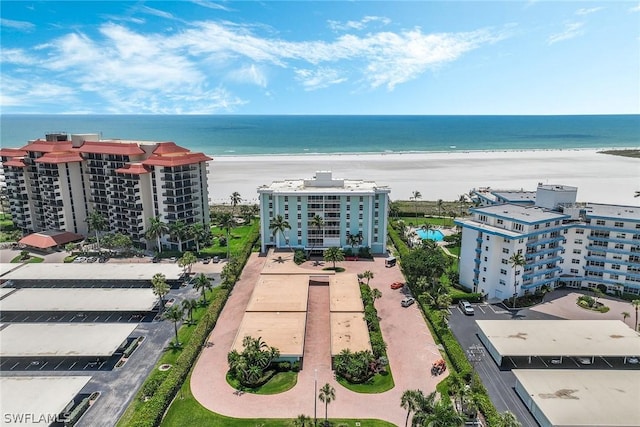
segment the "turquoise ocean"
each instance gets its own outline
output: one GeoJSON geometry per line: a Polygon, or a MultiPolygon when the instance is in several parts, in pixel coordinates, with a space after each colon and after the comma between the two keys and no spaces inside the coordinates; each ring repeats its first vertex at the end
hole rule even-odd
{"type": "Polygon", "coordinates": [[[226,115],[200,116],[184,115],[0,115],[0,147],[22,147],[28,140],[43,138],[45,134],[58,132],[75,133],[98,133],[105,139],[172,141],[191,150],[217,156],[295,155],[333,154],[529,150],[572,149],[595,149],[640,147],[640,115],[536,116],[272,116],[226,115]]]}

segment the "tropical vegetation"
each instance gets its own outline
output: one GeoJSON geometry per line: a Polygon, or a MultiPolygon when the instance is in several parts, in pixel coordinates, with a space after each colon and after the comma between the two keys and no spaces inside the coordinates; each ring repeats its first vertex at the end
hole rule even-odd
{"type": "Polygon", "coordinates": [[[271,347],[264,342],[261,337],[255,338],[249,336],[245,336],[242,343],[243,347],[242,351],[233,350],[228,354],[229,372],[230,377],[239,381],[242,386],[250,388],[254,388],[265,383],[275,374],[275,370],[269,370],[271,363],[281,355],[277,348],[271,347]]]}

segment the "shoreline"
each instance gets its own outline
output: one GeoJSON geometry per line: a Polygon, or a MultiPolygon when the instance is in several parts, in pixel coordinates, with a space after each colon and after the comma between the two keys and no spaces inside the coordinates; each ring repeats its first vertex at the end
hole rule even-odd
{"type": "Polygon", "coordinates": [[[309,178],[317,171],[331,170],[337,178],[360,179],[391,187],[391,200],[409,200],[413,191],[420,191],[424,200],[455,200],[473,188],[488,187],[499,189],[516,189],[535,190],[538,183],[570,185],[578,187],[578,201],[638,206],[640,201],[634,198],[635,191],[640,190],[640,163],[637,159],[599,153],[599,149],[562,149],[552,150],[543,149],[539,150],[514,150],[455,152],[392,153],[244,156],[214,156],[214,160],[209,163],[209,184],[210,202],[215,204],[228,203],[230,194],[237,190],[247,204],[257,203],[257,188],[275,181],[309,178]]]}

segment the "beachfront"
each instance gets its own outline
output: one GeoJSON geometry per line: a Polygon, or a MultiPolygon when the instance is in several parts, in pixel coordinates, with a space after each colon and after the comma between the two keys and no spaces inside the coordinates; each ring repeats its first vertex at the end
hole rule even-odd
{"type": "Polygon", "coordinates": [[[454,200],[472,188],[488,186],[492,188],[525,189],[535,188],[539,182],[575,186],[579,187],[578,200],[625,205],[639,205],[639,199],[634,198],[635,191],[640,190],[640,163],[638,159],[602,154],[594,150],[543,150],[539,151],[521,151],[432,153],[284,156],[217,156],[209,165],[208,181],[212,203],[228,203],[230,194],[237,190],[247,203],[257,203],[257,187],[278,180],[307,176],[319,170],[332,170],[335,176],[373,180],[392,189],[391,200],[408,200],[414,190],[420,191],[424,200],[454,200]]]}

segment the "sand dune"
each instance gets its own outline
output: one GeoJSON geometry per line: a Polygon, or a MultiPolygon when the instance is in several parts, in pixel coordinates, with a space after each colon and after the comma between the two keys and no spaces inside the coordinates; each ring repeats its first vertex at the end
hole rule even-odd
{"type": "Polygon", "coordinates": [[[600,154],[595,150],[542,150],[536,151],[467,152],[445,153],[341,155],[215,157],[209,166],[209,184],[211,203],[228,202],[230,193],[238,191],[247,203],[257,203],[257,187],[276,180],[312,177],[317,170],[332,170],[335,177],[370,180],[391,187],[391,200],[408,200],[413,190],[420,191],[424,200],[453,200],[472,188],[481,187],[536,190],[537,182],[578,186],[578,201],[585,201],[631,205],[640,205],[640,198],[634,198],[635,191],[640,190],[640,160],[612,155],[600,154]]]}

